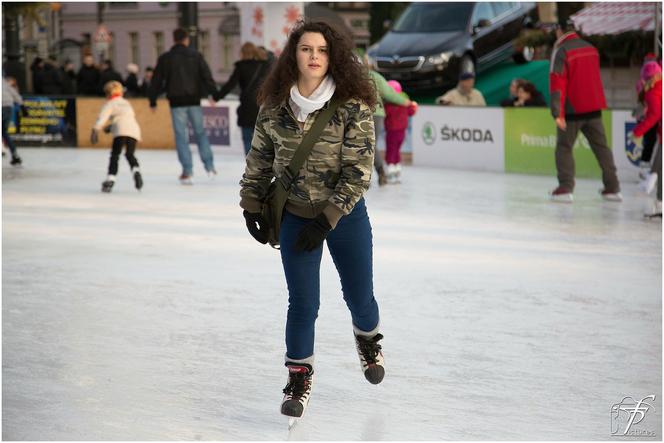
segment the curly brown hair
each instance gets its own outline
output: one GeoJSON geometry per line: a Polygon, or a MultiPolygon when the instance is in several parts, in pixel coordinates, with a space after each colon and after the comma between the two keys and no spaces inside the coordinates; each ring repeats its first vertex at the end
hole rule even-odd
{"type": "Polygon", "coordinates": [[[283,51],[260,88],[257,98],[259,105],[271,106],[277,106],[289,97],[290,89],[297,81],[299,74],[296,56],[297,45],[302,35],[306,32],[321,33],[325,39],[328,47],[329,64],[328,73],[336,83],[335,96],[343,102],[353,98],[363,101],[372,109],[376,107],[377,97],[373,81],[370,78],[367,70],[353,52],[353,44],[349,36],[343,33],[327,22],[318,21],[300,21],[292,30],[283,51]]]}

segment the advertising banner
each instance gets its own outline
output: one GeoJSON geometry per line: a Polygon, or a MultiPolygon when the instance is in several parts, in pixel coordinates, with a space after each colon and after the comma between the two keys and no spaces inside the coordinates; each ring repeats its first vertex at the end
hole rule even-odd
{"type": "MultiPolygon", "coordinates": [[[[210,106],[208,100],[202,100],[201,104],[203,112],[204,125],[210,144],[214,147],[221,147],[239,153],[244,153],[243,149],[241,133],[237,123],[237,109],[239,105],[239,100],[222,100],[217,102],[215,106],[210,106]]],[[[196,138],[190,123],[189,126],[189,142],[192,146],[196,144],[196,138]]]]}
{"type": "Polygon", "coordinates": [[[297,21],[303,17],[304,11],[304,3],[300,2],[248,2],[237,4],[240,10],[241,42],[249,41],[258,46],[263,46],[274,53],[278,58],[286,42],[290,30],[297,21]]]}
{"type": "Polygon", "coordinates": [[[421,166],[435,166],[451,168],[502,172],[504,168],[504,134],[503,109],[497,108],[429,106],[424,105],[419,108],[412,121],[413,164],[421,166]]]}
{"type": "Polygon", "coordinates": [[[638,177],[639,169],[639,164],[642,152],[642,147],[635,146],[628,138],[629,135],[634,129],[636,122],[630,111],[617,110],[612,112],[612,117],[614,148],[614,156],[618,173],[619,180],[629,180],[634,181],[638,177]]]}
{"type": "MultiPolygon", "coordinates": [[[[555,161],[556,136],[557,128],[549,110],[544,108],[504,108],[505,138],[505,172],[548,175],[557,176],[555,161]]],[[[601,177],[601,170],[585,136],[580,131],[573,149],[576,169],[576,177],[601,177]]],[[[608,145],[612,148],[612,126],[611,111],[603,111],[602,118],[608,145]]]]}
{"type": "Polygon", "coordinates": [[[75,99],[66,97],[24,96],[23,101],[26,115],[22,115],[19,107],[14,108],[12,123],[8,130],[17,146],[64,146],[71,147],[77,145],[76,134],[76,110],[75,99]]]}

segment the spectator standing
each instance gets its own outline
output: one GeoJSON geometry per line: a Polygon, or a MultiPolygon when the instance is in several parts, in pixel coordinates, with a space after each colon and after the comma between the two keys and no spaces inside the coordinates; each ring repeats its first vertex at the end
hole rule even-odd
{"type": "Polygon", "coordinates": [[[457,87],[449,91],[436,99],[436,103],[441,105],[460,106],[487,106],[484,98],[480,91],[474,88],[475,82],[475,74],[471,72],[465,72],[460,75],[457,87]]]}
{"type": "Polygon", "coordinates": [[[581,39],[571,26],[565,33],[561,27],[555,29],[557,40],[554,45],[551,59],[550,74],[551,111],[557,126],[557,142],[555,155],[559,186],[550,193],[553,201],[572,202],[575,183],[574,178],[575,165],[573,154],[573,147],[579,131],[585,135],[602,171],[602,180],[605,188],[600,191],[602,198],[609,201],[620,202],[622,198],[612,151],[608,146],[601,117],[602,109],[607,108],[600,74],[599,53],[591,44],[581,39]]]}
{"type": "Polygon", "coordinates": [[[86,55],[84,58],[83,63],[77,75],[77,91],[79,95],[97,95],[100,79],[100,74],[99,70],[94,63],[94,59],[92,55],[86,55]]]}
{"type": "Polygon", "coordinates": [[[44,94],[43,85],[44,61],[41,57],[36,57],[33,61],[30,67],[32,78],[33,94],[44,94]]]}
{"type": "Polygon", "coordinates": [[[178,28],[173,33],[174,45],[170,50],[159,57],[149,91],[150,106],[155,112],[157,104],[157,97],[162,91],[166,92],[170,105],[178,157],[182,167],[182,173],[179,178],[182,184],[191,185],[193,173],[192,156],[189,146],[189,139],[187,122],[191,123],[196,139],[201,160],[210,178],[216,174],[213,155],[203,124],[203,115],[200,103],[202,97],[211,95],[212,103],[218,99],[218,90],[207,63],[199,52],[189,47],[189,38],[187,33],[184,29],[178,28]]]}
{"type": "Polygon", "coordinates": [[[241,129],[245,155],[249,153],[251,146],[257,116],[259,111],[259,107],[257,103],[257,92],[264,79],[268,72],[269,65],[267,60],[253,43],[247,42],[241,46],[241,60],[235,63],[234,71],[227,82],[221,89],[219,93],[219,98],[222,99],[232,90],[239,85],[240,89],[240,104],[237,110],[237,123],[241,129]]]}
{"type": "Polygon", "coordinates": [[[42,93],[46,95],[61,95],[63,92],[63,78],[61,74],[61,70],[57,67],[57,62],[55,57],[50,56],[44,64],[42,79],[42,93]]]}
{"type": "Polygon", "coordinates": [[[139,88],[140,96],[144,97],[148,97],[148,93],[149,89],[153,76],[154,70],[152,67],[148,66],[145,70],[144,76],[139,88]]]}
{"type": "Polygon", "coordinates": [[[124,83],[126,90],[126,97],[137,97],[140,95],[140,91],[137,74],[139,73],[139,67],[134,63],[129,63],[126,68],[128,74],[126,78],[124,83]]]}
{"type": "Polygon", "coordinates": [[[98,89],[100,95],[104,96],[105,94],[104,89],[106,84],[112,81],[116,81],[123,84],[123,80],[121,74],[114,69],[111,59],[107,59],[102,62],[100,69],[100,77],[98,89]]]}
{"type": "Polygon", "coordinates": [[[76,73],[74,68],[74,64],[70,60],[66,60],[64,64],[60,69],[60,77],[62,81],[62,93],[66,95],[72,95],[76,94],[76,73]]]}

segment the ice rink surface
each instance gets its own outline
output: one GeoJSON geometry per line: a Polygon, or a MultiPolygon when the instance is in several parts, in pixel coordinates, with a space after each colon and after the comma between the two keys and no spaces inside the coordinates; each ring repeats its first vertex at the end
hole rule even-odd
{"type": "Polygon", "coordinates": [[[287,293],[278,252],[255,242],[246,231],[238,197],[243,158],[216,150],[217,179],[203,178],[201,162],[195,157],[195,186],[178,185],[179,165],[174,151],[138,151],[146,185],[142,193],[135,192],[124,157],[115,190],[109,195],[100,193],[108,158],[108,150],[60,149],[21,149],[25,168],[13,170],[3,158],[2,299],[2,438],[12,440],[490,440],[517,439],[576,440],[611,439],[611,407],[627,396],[638,400],[655,393],[654,408],[637,428],[654,432],[661,441],[662,396],[662,222],[642,219],[647,198],[638,194],[635,182],[623,183],[624,203],[605,203],[598,197],[599,180],[579,180],[573,205],[550,203],[545,194],[557,184],[554,178],[405,167],[402,186],[372,187],[365,198],[373,227],[375,293],[380,306],[387,374],[381,386],[365,382],[355,350],[350,319],[330,255],[325,251],[321,271],[321,308],[317,324],[315,384],[306,417],[289,433],[279,407],[287,375],[283,363],[287,293]]]}

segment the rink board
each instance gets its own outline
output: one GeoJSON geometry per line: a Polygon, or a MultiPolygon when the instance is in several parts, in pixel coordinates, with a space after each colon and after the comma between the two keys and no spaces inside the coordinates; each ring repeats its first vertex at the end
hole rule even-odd
{"type": "MultiPolygon", "coordinates": [[[[493,108],[429,106],[423,105],[412,119],[412,144],[414,165],[446,168],[556,176],[555,162],[556,126],[547,108],[493,108]]],[[[619,179],[632,179],[637,172],[640,149],[628,143],[627,135],[635,123],[629,111],[619,110],[606,110],[601,114],[608,145],[613,151],[619,179]]],[[[579,133],[574,149],[576,176],[580,178],[601,178],[600,169],[585,136],[579,133]]]]}

